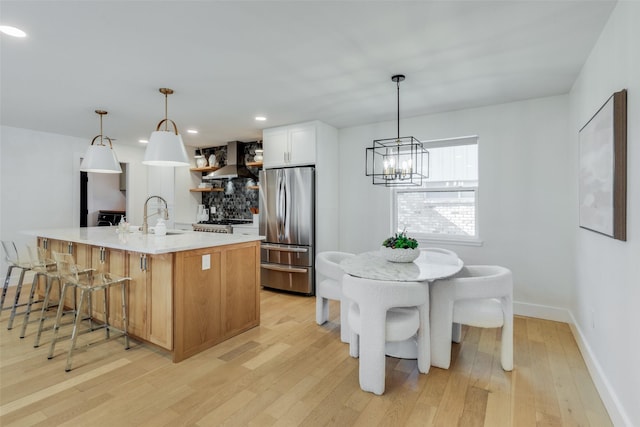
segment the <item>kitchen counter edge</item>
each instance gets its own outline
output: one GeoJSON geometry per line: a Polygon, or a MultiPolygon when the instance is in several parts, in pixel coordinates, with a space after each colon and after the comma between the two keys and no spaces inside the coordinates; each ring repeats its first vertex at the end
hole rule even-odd
{"type": "Polygon", "coordinates": [[[169,230],[172,234],[157,236],[153,234],[143,234],[139,232],[133,232],[117,233],[117,227],[87,227],[81,228],[37,229],[24,231],[23,233],[32,236],[77,243],[149,254],[157,254],[178,252],[211,247],[229,245],[264,240],[264,236],[239,234],[206,233],[202,232],[169,230]]]}

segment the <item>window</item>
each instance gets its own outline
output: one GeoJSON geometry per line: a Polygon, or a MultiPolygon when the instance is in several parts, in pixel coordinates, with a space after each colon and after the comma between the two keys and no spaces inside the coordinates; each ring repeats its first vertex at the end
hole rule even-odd
{"type": "Polygon", "coordinates": [[[393,190],[393,213],[394,229],[399,232],[405,229],[411,236],[421,240],[433,240],[455,242],[478,242],[478,222],[477,218],[478,184],[478,136],[429,141],[424,143],[429,153],[429,176],[421,187],[407,188],[398,188],[393,190]]]}

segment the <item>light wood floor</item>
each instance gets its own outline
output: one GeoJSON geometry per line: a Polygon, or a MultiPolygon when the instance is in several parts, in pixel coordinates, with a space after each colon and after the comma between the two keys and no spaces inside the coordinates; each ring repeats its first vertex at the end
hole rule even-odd
{"type": "Polygon", "coordinates": [[[12,331],[6,331],[8,312],[3,312],[0,321],[0,426],[210,426],[227,425],[250,426],[492,426],[609,426],[611,422],[597,393],[568,326],[562,323],[519,317],[515,321],[515,370],[510,373],[503,372],[499,363],[499,330],[464,329],[463,343],[454,346],[452,367],[448,371],[432,367],[428,375],[419,374],[415,361],[387,358],[386,391],[382,397],[361,391],[358,384],[358,360],[348,357],[348,346],[339,341],[339,306],[332,302],[330,322],[322,326],[315,325],[315,299],[262,290],[262,313],[260,326],[178,364],[173,364],[165,353],[135,342],[130,350],[124,351],[121,341],[112,341],[78,352],[71,372],[64,371],[66,345],[58,346],[54,360],[46,359],[51,331],[44,335],[40,348],[33,349],[34,324],[30,325],[25,339],[19,339],[20,321],[12,331]]]}

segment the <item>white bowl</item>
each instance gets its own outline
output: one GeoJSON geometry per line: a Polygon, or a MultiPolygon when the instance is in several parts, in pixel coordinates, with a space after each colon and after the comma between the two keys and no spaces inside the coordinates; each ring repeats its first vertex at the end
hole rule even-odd
{"type": "Polygon", "coordinates": [[[420,254],[419,249],[396,249],[382,246],[380,249],[381,256],[388,261],[392,262],[405,263],[412,262],[417,259],[420,254]]]}

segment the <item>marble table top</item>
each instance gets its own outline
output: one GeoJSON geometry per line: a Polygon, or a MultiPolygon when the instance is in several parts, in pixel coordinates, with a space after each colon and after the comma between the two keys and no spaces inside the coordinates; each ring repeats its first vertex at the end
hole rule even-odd
{"type": "Polygon", "coordinates": [[[451,276],[461,270],[464,264],[458,257],[436,252],[422,251],[420,255],[415,261],[408,263],[396,263],[387,261],[381,256],[379,251],[372,251],[359,254],[342,260],[340,265],[347,274],[358,277],[377,280],[400,281],[430,281],[451,276]]]}

